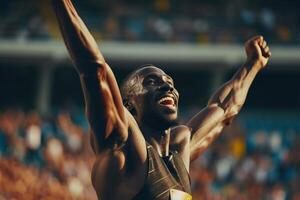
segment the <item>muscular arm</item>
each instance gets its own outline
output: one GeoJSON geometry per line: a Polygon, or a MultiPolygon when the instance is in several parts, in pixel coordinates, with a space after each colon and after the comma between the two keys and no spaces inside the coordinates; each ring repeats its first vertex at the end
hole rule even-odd
{"type": "Polygon", "coordinates": [[[221,132],[225,126],[230,124],[234,116],[238,114],[244,103],[249,89],[257,73],[266,65],[271,54],[270,53],[269,48],[261,36],[257,36],[246,42],[245,47],[247,58],[246,62],[229,81],[219,88],[209,101],[207,106],[190,120],[188,124],[193,130],[190,144],[191,156],[191,160],[196,159],[212,142],[221,132]]]}
{"type": "Polygon", "coordinates": [[[111,69],[105,61],[98,48],[97,44],[73,6],[71,0],[52,0],[53,6],[65,44],[80,76],[85,99],[86,109],[86,113],[93,133],[92,138],[94,138],[92,145],[96,152],[107,147],[112,148],[117,148],[123,144],[127,139],[128,135],[128,124],[126,116],[126,112],[123,106],[121,97],[118,86],[113,73],[111,69]]]}

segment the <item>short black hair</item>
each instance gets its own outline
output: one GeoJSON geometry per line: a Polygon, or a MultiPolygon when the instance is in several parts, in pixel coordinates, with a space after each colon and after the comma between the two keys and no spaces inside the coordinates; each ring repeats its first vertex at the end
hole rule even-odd
{"type": "Polygon", "coordinates": [[[132,89],[133,89],[133,85],[135,84],[135,81],[131,81],[134,79],[138,79],[138,77],[137,77],[140,72],[149,67],[156,67],[155,65],[151,64],[142,64],[144,65],[139,66],[125,78],[121,85],[121,92],[123,100],[123,103],[130,97],[132,89]]]}

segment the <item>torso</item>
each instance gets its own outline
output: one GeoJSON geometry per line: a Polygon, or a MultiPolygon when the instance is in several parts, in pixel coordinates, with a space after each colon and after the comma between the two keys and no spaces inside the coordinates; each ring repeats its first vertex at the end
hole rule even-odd
{"type": "Polygon", "coordinates": [[[170,155],[165,157],[160,157],[158,153],[151,145],[147,144],[148,158],[148,166],[147,175],[142,188],[139,192],[132,200],[170,200],[170,195],[171,189],[188,193],[191,194],[189,175],[181,158],[177,152],[170,152],[170,155]]]}
{"type": "Polygon", "coordinates": [[[169,200],[170,189],[176,189],[185,192],[190,193],[190,188],[188,172],[189,158],[189,134],[191,133],[186,131],[189,129],[182,127],[172,129],[171,133],[170,148],[171,155],[167,158],[162,158],[154,147],[147,143],[146,143],[140,132],[132,132],[132,136],[128,140],[126,145],[122,151],[111,153],[110,152],[98,155],[92,171],[92,181],[99,200],[151,200],[169,200]],[[132,142],[138,142],[144,143],[144,147],[146,152],[146,159],[142,162],[137,158],[138,156],[135,148],[132,147],[132,142]]]}

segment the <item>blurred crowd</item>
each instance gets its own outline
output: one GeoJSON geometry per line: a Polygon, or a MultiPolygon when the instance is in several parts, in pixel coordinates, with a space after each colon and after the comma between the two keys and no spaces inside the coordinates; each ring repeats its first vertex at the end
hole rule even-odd
{"type": "MultiPolygon", "coordinates": [[[[98,0],[89,0],[85,1],[73,0],[81,15],[97,39],[105,40],[122,41],[165,42],[171,43],[178,42],[196,43],[199,44],[222,43],[242,43],[251,36],[261,34],[268,38],[268,42],[285,45],[300,44],[300,38],[299,21],[300,16],[298,11],[300,4],[298,1],[289,1],[273,0],[261,1],[255,0],[251,1],[247,0],[215,0],[211,1],[207,0],[200,1],[194,0],[179,1],[177,0],[155,0],[147,1],[125,0],[114,0],[110,1],[98,0]]],[[[55,38],[58,34],[53,30],[56,23],[50,9],[50,4],[46,4],[37,3],[33,0],[24,2],[14,0],[12,1],[1,0],[0,19],[0,38],[12,38],[18,40],[47,40],[55,38]]]]}
{"type": "Polygon", "coordinates": [[[198,200],[219,200],[223,199],[234,200],[300,200],[300,139],[300,132],[292,129],[287,131],[255,129],[251,131],[248,129],[244,129],[238,124],[234,124],[225,130],[222,137],[215,142],[204,155],[199,158],[192,166],[191,175],[193,181],[192,183],[194,194],[193,199],[198,200]]]}
{"type": "Polygon", "coordinates": [[[38,113],[34,112],[25,113],[19,110],[8,110],[0,114],[0,199],[17,199],[15,200],[24,199],[28,200],[39,199],[95,199],[95,193],[92,187],[90,179],[91,170],[94,160],[94,156],[90,148],[88,132],[83,129],[85,121],[80,119],[84,117],[81,113],[77,120],[78,124],[75,123],[76,118],[72,118],[69,112],[59,111],[54,119],[41,117],[38,113]]]}
{"type": "MultiPolygon", "coordinates": [[[[76,109],[65,111],[61,110],[49,117],[43,117],[36,112],[26,112],[14,109],[9,109],[0,113],[0,200],[15,199],[24,199],[28,200],[39,199],[97,199],[91,184],[90,175],[94,157],[89,144],[88,126],[82,111],[76,109]]],[[[237,200],[257,200],[261,199],[272,200],[300,200],[300,129],[290,124],[283,129],[263,129],[259,126],[259,121],[247,120],[249,124],[235,123],[224,131],[221,137],[198,159],[193,163],[190,173],[192,181],[193,199],[198,200],[220,200],[224,199],[237,200]]],[[[266,125],[269,121],[261,121],[260,123],[266,125]]],[[[299,123],[299,118],[291,123],[299,123]]]]}

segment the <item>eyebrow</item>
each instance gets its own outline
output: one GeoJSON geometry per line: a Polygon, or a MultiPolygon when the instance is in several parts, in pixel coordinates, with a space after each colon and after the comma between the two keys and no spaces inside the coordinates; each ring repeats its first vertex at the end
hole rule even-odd
{"type": "Polygon", "coordinates": [[[171,80],[172,84],[174,84],[174,80],[168,75],[164,75],[167,79],[171,80]]]}
{"type": "MultiPolygon", "coordinates": [[[[160,77],[156,74],[150,74],[148,75],[143,79],[155,78],[157,78],[160,77]]],[[[168,75],[165,74],[161,76],[165,77],[172,82],[172,85],[174,83],[173,79],[168,75]]]]}
{"type": "Polygon", "coordinates": [[[156,74],[151,74],[147,75],[143,78],[146,79],[152,78],[156,78],[160,77],[156,74]]]}

